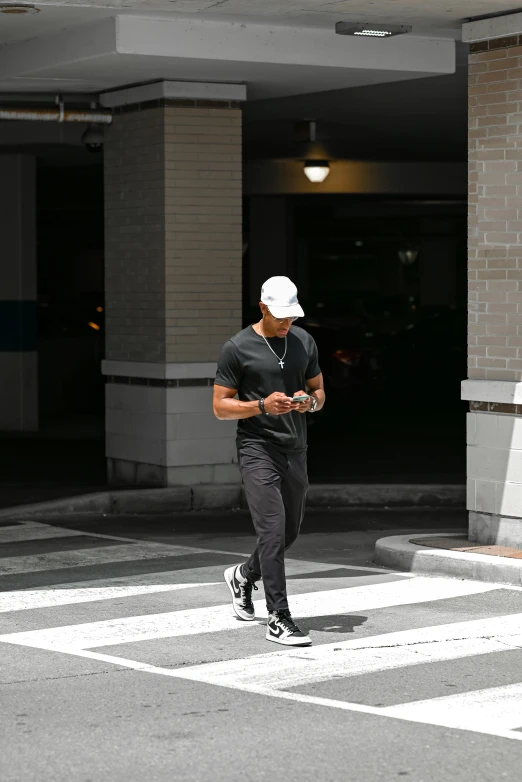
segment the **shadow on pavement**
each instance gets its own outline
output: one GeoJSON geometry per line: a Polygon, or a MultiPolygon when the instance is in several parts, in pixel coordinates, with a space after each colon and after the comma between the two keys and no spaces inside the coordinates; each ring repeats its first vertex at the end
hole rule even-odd
{"type": "Polygon", "coordinates": [[[329,632],[337,634],[342,633],[353,633],[355,628],[361,626],[366,622],[368,617],[354,615],[343,614],[339,615],[319,616],[310,619],[302,620],[301,624],[305,627],[307,631],[314,630],[314,631],[329,632]]]}

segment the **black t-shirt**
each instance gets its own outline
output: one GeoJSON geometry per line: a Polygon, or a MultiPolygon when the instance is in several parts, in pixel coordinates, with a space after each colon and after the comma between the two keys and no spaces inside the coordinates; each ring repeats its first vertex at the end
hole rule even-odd
{"type": "MultiPolygon", "coordinates": [[[[291,398],[297,391],[306,389],[306,380],[320,375],[317,347],[311,335],[301,328],[293,326],[287,336],[287,348],[283,369],[264,340],[250,325],[225,343],[218,362],[216,384],[238,391],[238,398],[242,401],[252,401],[267,397],[275,392],[282,392],[291,398]]],[[[295,411],[282,415],[260,415],[238,421],[238,446],[251,442],[267,442],[284,451],[302,451],[306,449],[306,416],[295,411]]],[[[267,340],[279,358],[283,357],[285,350],[285,338],[274,337],[267,340]]]]}

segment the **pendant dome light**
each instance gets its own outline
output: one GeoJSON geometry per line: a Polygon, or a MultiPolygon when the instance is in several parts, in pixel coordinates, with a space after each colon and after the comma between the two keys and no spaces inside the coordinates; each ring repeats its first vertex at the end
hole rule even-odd
{"type": "MultiPolygon", "coordinates": [[[[304,162],[304,172],[306,176],[311,183],[321,183],[326,179],[330,172],[330,168],[329,161],[325,159],[316,159],[311,157],[304,162]]],[[[308,121],[306,131],[307,129],[307,141],[311,144],[315,144],[317,140],[317,126],[316,121],[308,121]]]]}
{"type": "Polygon", "coordinates": [[[328,161],[324,160],[306,160],[304,166],[304,172],[311,183],[322,183],[330,173],[330,169],[328,161]]]}

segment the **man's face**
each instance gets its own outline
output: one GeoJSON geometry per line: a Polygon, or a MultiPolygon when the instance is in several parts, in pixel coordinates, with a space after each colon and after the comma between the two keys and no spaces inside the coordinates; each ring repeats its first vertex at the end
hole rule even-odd
{"type": "Polygon", "coordinates": [[[275,318],[271,313],[269,309],[265,304],[261,303],[260,305],[262,312],[265,326],[271,335],[283,338],[287,335],[293,322],[294,322],[295,318],[275,318]]]}

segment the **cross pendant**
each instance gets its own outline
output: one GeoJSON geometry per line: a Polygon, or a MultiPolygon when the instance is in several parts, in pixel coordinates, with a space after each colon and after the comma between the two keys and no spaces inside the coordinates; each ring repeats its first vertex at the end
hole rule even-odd
{"type": "Polygon", "coordinates": [[[280,367],[283,368],[284,368],[284,363],[282,359],[280,360],[279,361],[280,367]]]}

